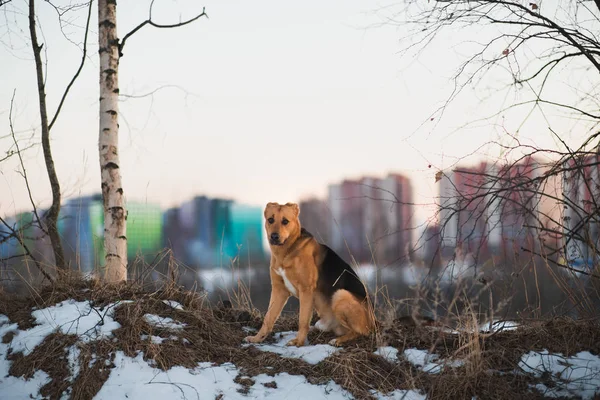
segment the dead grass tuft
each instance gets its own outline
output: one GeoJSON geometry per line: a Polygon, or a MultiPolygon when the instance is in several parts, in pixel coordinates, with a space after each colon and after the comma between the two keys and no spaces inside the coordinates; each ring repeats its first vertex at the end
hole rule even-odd
{"type": "Polygon", "coordinates": [[[71,398],[76,399],[92,399],[100,390],[108,378],[113,367],[114,353],[117,349],[114,342],[107,340],[87,343],[79,343],[78,346],[80,351],[79,358],[80,372],[71,389],[71,398]]]}
{"type": "Polygon", "coordinates": [[[13,331],[9,331],[3,336],[2,341],[3,344],[6,344],[11,343],[16,333],[13,331]]]}
{"type": "Polygon", "coordinates": [[[326,376],[330,376],[333,380],[359,398],[368,398],[372,396],[370,392],[376,390],[385,393],[398,389],[414,389],[416,384],[415,377],[418,373],[408,362],[401,360],[396,363],[391,363],[370,351],[365,351],[360,348],[351,348],[333,355],[324,361],[327,371],[326,376]]]}
{"type": "Polygon", "coordinates": [[[255,384],[254,380],[246,376],[244,376],[238,375],[234,380],[234,382],[239,384],[243,387],[236,390],[240,393],[244,394],[248,394],[250,390],[251,387],[255,384]]]}
{"type": "Polygon", "coordinates": [[[470,399],[474,398],[506,400],[519,399],[539,399],[543,398],[542,394],[530,389],[529,384],[533,383],[532,379],[524,375],[512,374],[504,374],[494,373],[490,371],[481,370],[474,374],[469,374],[462,368],[458,368],[448,373],[444,373],[436,375],[430,375],[421,381],[426,389],[429,398],[449,400],[456,399],[470,399]]]}

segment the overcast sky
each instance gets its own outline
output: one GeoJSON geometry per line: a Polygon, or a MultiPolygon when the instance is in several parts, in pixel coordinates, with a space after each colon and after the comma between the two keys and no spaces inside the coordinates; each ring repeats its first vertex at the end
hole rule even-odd
{"type": "MultiPolygon", "coordinates": [[[[124,98],[120,105],[121,169],[127,199],[160,203],[165,209],[199,194],[230,197],[242,202],[261,205],[269,201],[296,201],[312,195],[324,196],[329,183],[362,175],[383,176],[389,172],[405,173],[413,179],[417,201],[428,203],[438,190],[434,177],[436,170],[449,167],[498,133],[499,127],[486,125],[454,133],[455,128],[483,113],[478,95],[464,96],[449,108],[441,121],[428,119],[453,90],[451,78],[461,54],[454,45],[461,34],[438,41],[418,58],[402,56],[400,40],[406,28],[384,24],[375,11],[386,4],[353,0],[288,2],[276,1],[183,1],[157,0],[153,15],[158,22],[169,23],[192,16],[205,5],[209,18],[172,31],[146,27],[128,40],[120,66],[120,93],[139,96],[165,85],[173,85],[145,98],[124,98]]],[[[100,191],[98,153],[98,100],[97,10],[93,9],[88,61],[52,131],[52,151],[65,198],[100,191]]],[[[0,137],[8,134],[8,113],[12,92],[16,90],[13,120],[23,146],[40,141],[34,66],[28,45],[26,17],[13,12],[27,9],[25,0],[14,0],[11,13],[3,13],[0,34],[0,137]]],[[[48,59],[47,88],[49,112],[53,114],[63,90],[78,65],[81,51],[60,32],[55,11],[46,3],[39,0],[37,7],[48,59]]],[[[14,161],[0,164],[0,213],[4,215],[30,208],[27,193],[14,161]]],[[[46,206],[51,198],[40,146],[26,152],[25,161],[35,201],[46,206]]],[[[149,1],[118,2],[118,30],[120,38],[146,18],[149,1]]],[[[534,118],[527,122],[536,128],[523,133],[537,144],[552,144],[544,124],[534,118]]],[[[71,41],[81,44],[83,31],[69,24],[63,28],[71,41]]],[[[84,9],[69,21],[76,26],[85,25],[84,9]]],[[[520,126],[521,119],[501,120],[502,129],[520,126]]],[[[464,161],[473,163],[487,154],[487,149],[464,161]]],[[[416,210],[421,220],[431,212],[424,208],[416,210]]],[[[11,142],[1,138],[2,154],[11,142]]],[[[513,101],[501,96],[495,106],[513,101]]]]}

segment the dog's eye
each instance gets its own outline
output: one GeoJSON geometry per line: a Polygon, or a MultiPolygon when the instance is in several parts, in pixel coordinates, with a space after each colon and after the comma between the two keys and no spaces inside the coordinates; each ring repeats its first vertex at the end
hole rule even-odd
{"type": "Polygon", "coordinates": [[[274,222],[274,218],[272,217],[270,218],[268,218],[268,222],[269,224],[273,224],[274,222]]]}
{"type": "Polygon", "coordinates": [[[283,225],[286,225],[290,222],[286,219],[283,219],[282,222],[283,225]]]}

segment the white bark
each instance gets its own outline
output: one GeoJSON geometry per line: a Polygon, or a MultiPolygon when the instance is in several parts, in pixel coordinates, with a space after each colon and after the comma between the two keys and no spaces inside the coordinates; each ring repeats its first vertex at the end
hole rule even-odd
{"type": "Polygon", "coordinates": [[[121,180],[118,146],[118,75],[119,53],[116,20],[116,0],[98,0],[99,16],[100,99],[99,149],[104,212],[105,278],[107,282],[113,283],[127,280],[127,263],[126,210],[121,180]]]}

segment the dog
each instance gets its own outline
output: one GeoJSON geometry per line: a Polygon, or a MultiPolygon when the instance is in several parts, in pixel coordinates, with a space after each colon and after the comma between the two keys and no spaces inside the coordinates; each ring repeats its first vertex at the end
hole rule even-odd
{"type": "Polygon", "coordinates": [[[271,251],[270,270],[271,290],[269,306],[262,325],[257,335],[245,337],[245,342],[256,343],[262,342],[272,331],[274,325],[291,295],[299,298],[299,329],[296,337],[288,342],[288,346],[303,346],[306,341],[314,308],[317,312],[319,318],[314,327],[320,330],[334,332],[337,337],[329,343],[337,347],[350,340],[370,334],[374,327],[374,318],[365,287],[349,264],[327,246],[318,242],[308,231],[301,227],[299,218],[300,209],[297,203],[279,204],[271,201],[264,209],[265,227],[271,251]]]}

